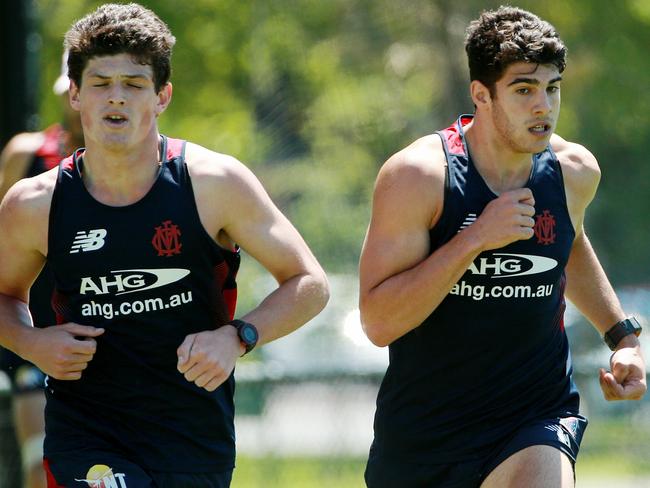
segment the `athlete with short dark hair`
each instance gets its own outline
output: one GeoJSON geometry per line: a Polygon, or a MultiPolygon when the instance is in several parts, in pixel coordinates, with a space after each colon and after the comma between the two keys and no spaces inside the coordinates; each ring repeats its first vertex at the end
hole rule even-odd
{"type": "Polygon", "coordinates": [[[234,369],[236,359],[257,346],[292,332],[321,310],[328,299],[328,284],[324,272],[296,230],[278,210],[253,174],[236,159],[159,133],[157,119],[171,102],[170,57],[175,40],[166,25],[151,11],[136,4],[106,4],[74,24],[64,39],[69,52],[70,104],[80,114],[86,145],[52,170],[13,185],[0,208],[0,343],[41,368],[48,375],[46,415],[45,462],[49,487],[86,485],[129,487],[222,487],[230,485],[235,455],[233,415],[234,369]],[[279,285],[256,308],[235,321],[236,283],[240,245],[275,277],[279,285]],[[53,300],[58,325],[33,329],[27,305],[29,286],[46,261],[55,276],[56,293],[53,300]]]}
{"type": "Polygon", "coordinates": [[[573,382],[569,349],[563,319],[566,295],[604,336],[613,351],[609,372],[600,370],[601,385],[606,399],[640,399],[646,391],[645,365],[637,337],[640,331],[637,321],[626,317],[583,229],[585,210],[595,194],[600,175],[596,160],[587,149],[554,135],[560,104],[561,75],[565,66],[566,49],[552,25],[519,8],[503,7],[484,13],[469,26],[466,42],[475,114],[462,116],[446,129],[420,139],[390,158],[379,171],[375,189],[372,217],[362,251],[360,267],[360,309],[364,329],[374,344],[390,347],[390,363],[378,395],[374,438],[365,475],[368,487],[574,487],[574,465],[587,419],[580,415],[578,393],[573,382]]]}
{"type": "MultiPolygon", "coordinates": [[[[67,52],[62,57],[62,72],[53,85],[53,93],[62,99],[63,114],[61,123],[56,123],[39,132],[25,132],[15,135],[7,144],[0,155],[0,201],[10,187],[22,178],[35,176],[54,167],[77,147],[83,146],[83,135],[78,113],[72,110],[68,101],[67,52]]],[[[42,465],[44,429],[43,411],[45,403],[43,391],[45,376],[37,367],[6,349],[0,347],[0,369],[6,373],[10,381],[12,397],[13,424],[20,450],[24,486],[28,488],[37,488],[44,487],[46,482],[42,465]]],[[[30,290],[29,308],[35,326],[54,324],[55,316],[51,304],[53,285],[53,278],[47,266],[39,275],[30,290]]]]}

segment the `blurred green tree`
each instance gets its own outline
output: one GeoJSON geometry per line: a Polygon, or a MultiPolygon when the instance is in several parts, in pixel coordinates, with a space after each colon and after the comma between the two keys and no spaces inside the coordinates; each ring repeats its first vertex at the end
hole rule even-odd
{"type": "MultiPolygon", "coordinates": [[[[449,124],[459,113],[472,111],[463,43],[465,25],[483,9],[499,6],[500,1],[404,0],[254,0],[246,2],[231,0],[144,0],[140,2],[156,11],[170,26],[178,40],[173,59],[174,101],[161,120],[162,131],[238,157],[256,171],[279,206],[289,215],[328,270],[354,272],[370,211],[372,188],[377,170],[387,157],[413,140],[449,124]]],[[[650,81],[650,65],[646,53],[650,38],[650,7],[647,1],[580,0],[540,2],[520,0],[517,4],[536,13],[554,24],[571,50],[563,84],[563,107],[557,132],[590,148],[599,160],[603,173],[601,188],[587,218],[587,229],[615,283],[647,282],[650,254],[644,252],[650,240],[648,184],[650,171],[643,143],[650,139],[649,97],[643,95],[650,81]]],[[[47,93],[57,74],[62,36],[71,22],[101,3],[97,0],[38,0],[42,37],[42,93],[47,93]]],[[[43,95],[41,115],[47,122],[57,119],[57,101],[43,95]]]]}

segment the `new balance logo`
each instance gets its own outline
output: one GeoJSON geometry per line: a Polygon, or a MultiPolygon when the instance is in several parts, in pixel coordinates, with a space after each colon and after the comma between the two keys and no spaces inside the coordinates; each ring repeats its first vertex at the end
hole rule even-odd
{"type": "Polygon", "coordinates": [[[458,231],[459,232],[468,227],[472,224],[477,220],[477,214],[473,213],[469,213],[461,225],[458,231]]]}
{"type": "Polygon", "coordinates": [[[81,231],[77,232],[69,253],[87,252],[97,250],[103,247],[105,243],[105,238],[107,234],[107,229],[95,229],[87,232],[81,231]]]}

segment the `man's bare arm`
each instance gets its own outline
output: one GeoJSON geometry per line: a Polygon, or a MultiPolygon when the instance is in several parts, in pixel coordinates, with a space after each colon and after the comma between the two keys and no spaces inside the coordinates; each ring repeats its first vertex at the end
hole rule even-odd
{"type": "MultiPolygon", "coordinates": [[[[553,145],[562,165],[569,211],[576,231],[576,235],[566,268],[567,283],[566,295],[602,335],[613,325],[625,317],[625,313],[612,286],[609,281],[583,228],[583,222],[586,209],[596,192],[600,177],[600,172],[597,162],[591,153],[581,146],[570,143],[554,136],[553,145]]],[[[642,397],[647,389],[645,374],[645,364],[638,339],[632,334],[622,340],[610,360],[610,372],[600,369],[600,382],[605,398],[609,400],[638,399],[642,397]]]]}
{"type": "MultiPolygon", "coordinates": [[[[249,169],[234,158],[209,152],[213,156],[205,163],[190,167],[201,219],[208,232],[224,247],[230,247],[234,242],[265,267],[278,282],[279,288],[246,316],[252,323],[259,324],[260,343],[265,343],[287,334],[306,322],[323,308],[329,295],[327,280],[321,267],[299,233],[274,204],[261,184],[249,169]]],[[[203,149],[193,145],[189,145],[188,154],[203,149]]]]}
{"type": "Polygon", "coordinates": [[[29,289],[44,264],[47,251],[47,235],[49,206],[54,178],[57,174],[55,170],[33,178],[20,181],[10,189],[0,205],[0,261],[0,344],[36,365],[47,374],[57,379],[78,380],[95,352],[96,344],[93,338],[101,334],[103,330],[71,323],[37,329],[33,327],[28,305],[29,289]]]}
{"type": "Polygon", "coordinates": [[[437,307],[480,252],[503,246],[516,240],[530,238],[532,234],[534,202],[530,189],[522,189],[506,192],[489,204],[477,221],[430,254],[429,230],[436,224],[443,209],[445,162],[441,142],[438,136],[430,136],[420,140],[388,160],[380,172],[376,183],[371,221],[361,254],[360,271],[360,303],[361,317],[365,332],[373,343],[380,346],[387,345],[416,327],[437,307]]]}
{"type": "MultiPolygon", "coordinates": [[[[208,160],[190,165],[200,217],[207,231],[224,247],[236,243],[268,270],[278,283],[278,287],[256,307],[241,318],[256,325],[259,333],[259,344],[270,342],[295,330],[321,311],[329,297],[329,288],[324,272],[296,229],[275,206],[258,180],[245,166],[233,158],[221,155],[207,156],[202,149],[191,144],[187,155],[202,157],[208,160]]],[[[235,361],[243,352],[234,327],[223,327],[216,330],[190,335],[179,348],[179,369],[187,379],[208,390],[213,390],[226,379],[232,370],[235,361]]]]}

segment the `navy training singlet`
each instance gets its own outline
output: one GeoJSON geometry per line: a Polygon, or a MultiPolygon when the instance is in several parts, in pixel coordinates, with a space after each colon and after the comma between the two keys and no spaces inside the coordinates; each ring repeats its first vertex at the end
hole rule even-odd
{"type": "Polygon", "coordinates": [[[160,171],[154,185],[142,199],[128,206],[112,207],[96,201],[87,191],[82,180],[83,162],[82,149],[62,162],[51,206],[48,261],[55,276],[56,290],[54,304],[60,323],[68,321],[105,328],[105,333],[97,338],[97,351],[79,381],[48,380],[47,395],[45,456],[88,449],[119,453],[148,470],[181,472],[218,472],[232,469],[234,464],[233,375],[213,393],[189,383],[177,369],[177,349],[188,334],[215,329],[233,318],[236,298],[235,276],[239,266],[239,251],[225,251],[213,241],[200,222],[189,175],[184,159],[185,142],[162,137],[160,171]]]}
{"type": "MultiPolygon", "coordinates": [[[[551,149],[534,155],[531,174],[527,184],[535,198],[535,237],[480,254],[441,303],[421,325],[389,345],[389,366],[378,394],[374,442],[370,457],[388,457],[426,464],[445,463],[472,459],[486,454],[491,446],[502,441],[529,420],[578,413],[579,397],[573,382],[569,348],[563,324],[565,269],[575,235],[567,208],[563,179],[559,162],[551,149]]],[[[456,124],[440,132],[448,164],[443,213],[430,233],[431,253],[478,219],[488,203],[497,197],[488,187],[469,157],[462,130],[472,116],[461,116],[456,124]]]]}

